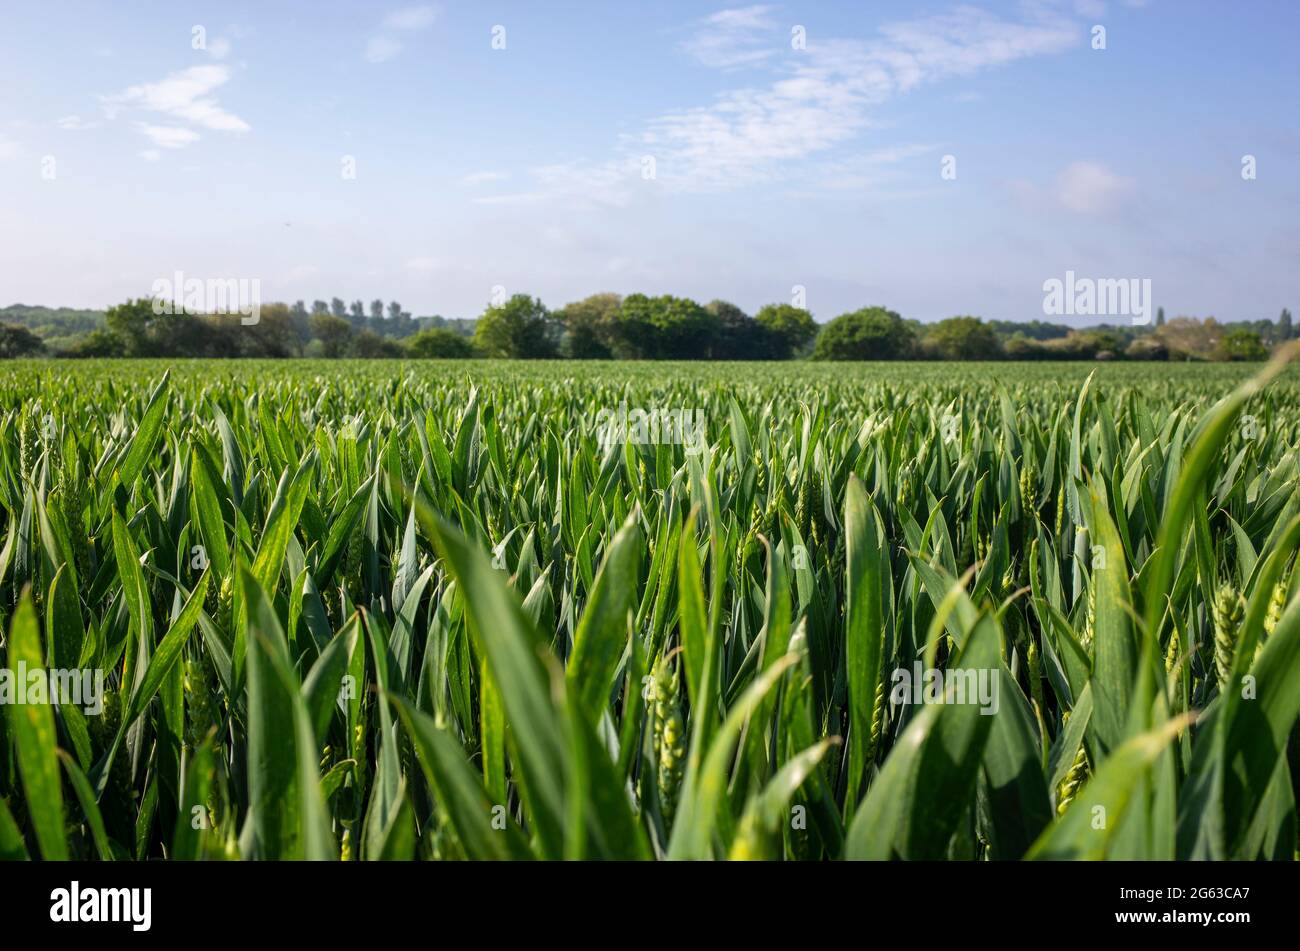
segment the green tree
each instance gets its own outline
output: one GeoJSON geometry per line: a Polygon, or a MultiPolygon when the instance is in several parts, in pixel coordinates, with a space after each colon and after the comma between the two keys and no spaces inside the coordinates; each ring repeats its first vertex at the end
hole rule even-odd
{"type": "Polygon", "coordinates": [[[1125,359],[1143,361],[1163,361],[1168,360],[1169,356],[1168,350],[1161,339],[1153,334],[1136,337],[1127,347],[1124,352],[1125,359]]]}
{"type": "Polygon", "coordinates": [[[1038,320],[1022,321],[990,320],[988,324],[1000,338],[1009,338],[1013,336],[1019,336],[1038,341],[1060,338],[1066,337],[1070,329],[1062,324],[1038,320]]]}
{"type": "Polygon", "coordinates": [[[469,339],[454,331],[441,328],[430,328],[419,332],[406,339],[405,346],[408,356],[419,358],[464,359],[474,357],[474,347],[469,339]]]}
{"type": "Polygon", "coordinates": [[[1041,360],[1049,358],[1049,354],[1043,342],[1033,337],[1023,333],[1014,333],[1008,337],[1002,345],[1007,358],[1013,360],[1041,360]]]}
{"type": "Polygon", "coordinates": [[[1211,359],[1219,347],[1223,333],[1223,327],[1212,317],[1202,320],[1195,318],[1179,316],[1172,319],[1156,331],[1155,335],[1164,346],[1171,361],[1195,361],[1211,359]]]}
{"type": "Polygon", "coordinates": [[[159,315],[155,313],[155,301],[148,298],[128,299],[122,304],[109,308],[105,316],[105,326],[119,341],[121,353],[129,357],[141,357],[154,355],[150,329],[159,315]]]}
{"type": "Polygon", "coordinates": [[[786,359],[804,352],[817,335],[818,327],[809,311],[789,304],[769,304],[760,309],[756,316],[757,323],[766,331],[769,347],[769,356],[774,359],[786,359]]]}
{"type": "Polygon", "coordinates": [[[364,328],[366,324],[366,314],[365,305],[362,300],[358,299],[351,302],[349,309],[349,322],[354,330],[359,330],[364,328]]]}
{"type": "Polygon", "coordinates": [[[530,297],[526,294],[515,294],[501,306],[490,306],[479,319],[474,338],[475,345],[482,354],[489,357],[521,359],[549,358],[556,355],[557,343],[554,323],[547,309],[540,299],[530,297]]]}
{"type": "Polygon", "coordinates": [[[1286,341],[1292,338],[1293,330],[1292,316],[1288,308],[1283,308],[1279,317],[1278,330],[1278,337],[1280,341],[1286,341]]]}
{"type": "Polygon", "coordinates": [[[8,359],[38,355],[43,352],[45,348],[42,340],[25,327],[5,323],[0,325],[0,359],[8,359]]]}
{"type": "Polygon", "coordinates": [[[823,327],[817,338],[814,351],[814,360],[890,360],[903,359],[911,355],[915,344],[914,336],[899,314],[883,307],[862,308],[839,316],[823,327]]]}
{"type": "Polygon", "coordinates": [[[322,355],[328,358],[338,358],[347,354],[352,335],[352,325],[344,318],[330,314],[316,314],[311,317],[312,336],[322,344],[322,355]]]}
{"type": "Polygon", "coordinates": [[[387,324],[381,329],[385,335],[400,338],[408,336],[414,329],[410,313],[403,310],[399,302],[393,301],[389,304],[387,324]]]}
{"type": "Polygon", "coordinates": [[[303,300],[297,300],[291,310],[291,316],[294,327],[299,337],[300,342],[305,343],[311,339],[310,317],[303,300]]]}
{"type": "Polygon", "coordinates": [[[694,300],[666,295],[652,298],[642,294],[633,294],[623,299],[611,332],[610,347],[616,357],[636,359],[706,359],[718,328],[717,318],[694,300]]]}
{"type": "Polygon", "coordinates": [[[994,331],[977,317],[969,316],[957,316],[940,321],[928,329],[921,344],[926,354],[943,360],[991,360],[1002,356],[1002,347],[994,331]]]}
{"type": "Polygon", "coordinates": [[[148,346],[146,338],[149,325],[153,318],[153,300],[143,299],[129,299],[123,303],[109,308],[105,316],[105,329],[117,339],[119,352],[125,356],[144,356],[148,346]]]}
{"type": "Polygon", "coordinates": [[[1224,334],[1221,339],[1217,356],[1230,361],[1254,361],[1263,360],[1268,357],[1268,351],[1261,341],[1260,335],[1254,331],[1243,329],[1233,329],[1224,334]]]}
{"type": "Polygon", "coordinates": [[[612,331],[622,299],[618,294],[606,292],[594,294],[582,300],[570,303],[555,315],[564,328],[561,349],[564,356],[574,359],[609,359],[612,354],[607,341],[612,331]]]}
{"type": "Polygon", "coordinates": [[[940,321],[928,329],[921,345],[927,355],[941,360],[997,360],[1002,354],[1002,346],[992,328],[977,317],[949,317],[948,320],[940,321]]]}
{"type": "Polygon", "coordinates": [[[769,355],[770,341],[764,328],[753,318],[736,305],[722,300],[713,300],[704,309],[716,320],[712,345],[708,354],[711,359],[724,360],[747,360],[764,359],[769,355]]]}
{"type": "Polygon", "coordinates": [[[1159,327],[1165,325],[1165,316],[1163,308],[1162,306],[1157,309],[1156,322],[1156,326],[1159,327]]]}
{"type": "Polygon", "coordinates": [[[1082,332],[1081,336],[1087,339],[1093,351],[1093,355],[1098,359],[1110,359],[1125,352],[1127,347],[1127,341],[1121,334],[1110,328],[1099,328],[1082,332]]]}
{"type": "Polygon", "coordinates": [[[345,302],[341,298],[333,297],[330,303],[330,314],[341,319],[346,319],[347,315],[347,310],[345,302]]]}
{"type": "Polygon", "coordinates": [[[106,328],[99,328],[79,339],[65,352],[67,356],[78,358],[101,358],[120,357],[125,355],[121,338],[116,334],[106,328]]]}
{"type": "Polygon", "coordinates": [[[254,324],[244,324],[237,314],[212,319],[211,323],[219,323],[227,335],[234,339],[235,355],[243,357],[284,358],[300,355],[302,346],[294,327],[291,310],[284,303],[273,303],[261,306],[258,321],[254,324]]]}
{"type": "Polygon", "coordinates": [[[353,357],[373,359],[380,358],[400,358],[406,355],[405,351],[401,344],[396,341],[385,338],[369,329],[365,329],[353,336],[351,349],[353,357]]]}

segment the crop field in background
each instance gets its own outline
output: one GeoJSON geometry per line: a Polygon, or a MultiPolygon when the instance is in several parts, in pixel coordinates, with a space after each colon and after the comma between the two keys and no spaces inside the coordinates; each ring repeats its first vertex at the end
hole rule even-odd
{"type": "Polygon", "coordinates": [[[465,362],[124,362],[0,366],[0,702],[0,858],[338,859],[707,858],[778,859],[1295,858],[1299,696],[1300,374],[1295,368],[1183,365],[971,364],[689,364],[465,362]]]}

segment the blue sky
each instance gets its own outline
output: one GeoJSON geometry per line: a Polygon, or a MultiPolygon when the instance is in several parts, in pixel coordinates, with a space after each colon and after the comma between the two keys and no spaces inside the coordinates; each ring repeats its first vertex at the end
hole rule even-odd
{"type": "Polygon", "coordinates": [[[966,312],[994,319],[1042,319],[1043,281],[1066,274],[1149,279],[1167,313],[1250,320],[1300,306],[1300,4],[1282,0],[1223,3],[1185,0],[1022,0],[1018,2],[828,2],[730,6],[703,2],[587,3],[108,3],[5,0],[0,26],[0,301],[95,307],[148,293],[154,280],[180,270],[188,276],[259,278],[263,299],[396,298],[415,315],[476,316],[497,286],[559,304],[602,290],[727,298],[752,311],[801,287],[818,320],[873,303],[928,321],[966,312]],[[1256,178],[1242,179],[1244,155],[1255,156],[1256,178]],[[1105,50],[1092,48],[1095,25],[1105,27],[1105,50]],[[941,176],[945,155],[955,158],[955,179],[941,176]]]}

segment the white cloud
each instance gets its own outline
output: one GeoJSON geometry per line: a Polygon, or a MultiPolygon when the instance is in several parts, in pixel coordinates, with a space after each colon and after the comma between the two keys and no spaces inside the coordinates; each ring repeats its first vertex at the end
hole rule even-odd
{"type": "Polygon", "coordinates": [[[773,56],[778,48],[774,36],[776,24],[771,15],[772,7],[758,5],[720,11],[704,19],[695,35],[681,44],[682,49],[703,65],[714,68],[729,69],[757,64],[773,56]]]}
{"type": "Polygon", "coordinates": [[[69,115],[58,119],[56,123],[60,129],[72,131],[77,131],[93,129],[99,126],[99,122],[84,120],[76,115],[69,115]]]}
{"type": "Polygon", "coordinates": [[[163,148],[177,149],[183,148],[199,140],[200,134],[186,127],[149,125],[145,123],[138,123],[136,128],[156,145],[163,148]]]}
{"type": "Polygon", "coordinates": [[[381,63],[395,58],[402,50],[402,44],[392,37],[380,35],[371,38],[368,42],[363,55],[366,61],[373,63],[381,63]]]}
{"type": "Polygon", "coordinates": [[[894,182],[901,176],[897,166],[935,151],[937,146],[923,144],[908,144],[879,149],[833,162],[819,163],[813,183],[824,189],[874,191],[878,198],[881,186],[894,182]]]}
{"type": "Polygon", "coordinates": [[[222,37],[218,37],[208,44],[207,51],[214,59],[221,60],[226,58],[231,52],[231,44],[229,40],[222,37]]]}
{"type": "Polygon", "coordinates": [[[874,150],[861,156],[859,161],[868,165],[890,165],[899,163],[934,151],[935,146],[924,144],[910,144],[874,150]]]}
{"type": "MultiPolygon", "coordinates": [[[[543,168],[537,175],[558,197],[572,197],[574,183],[595,182],[597,189],[579,196],[619,204],[639,185],[638,158],[654,156],[658,184],[675,190],[714,191],[783,181],[797,174],[798,163],[851,142],[871,127],[874,110],[888,101],[920,86],[976,73],[1025,58],[1058,53],[1077,45],[1082,34],[1079,24],[1046,7],[1015,21],[968,5],[946,13],[884,24],[872,41],[825,39],[782,58],[772,81],[722,92],[710,104],[667,112],[649,120],[640,133],[624,136],[617,146],[618,159],[543,168]]],[[[768,16],[766,7],[751,7],[715,15],[712,29],[735,36],[756,36],[768,16]]],[[[739,63],[744,49],[715,42],[704,47],[717,63],[739,63]]]]}
{"type": "Polygon", "coordinates": [[[464,185],[471,186],[475,186],[505,179],[509,177],[507,173],[492,171],[479,171],[465,176],[461,181],[464,185]]]}
{"type": "Polygon", "coordinates": [[[421,272],[425,272],[432,271],[438,268],[441,264],[439,260],[433,257],[425,256],[418,256],[406,262],[406,267],[411,270],[421,272]]]}
{"type": "Polygon", "coordinates": [[[478,197],[473,199],[475,204],[492,205],[525,204],[544,200],[550,197],[547,192],[537,191],[538,192],[517,193],[478,197]]]}
{"type": "Polygon", "coordinates": [[[1013,180],[1007,183],[1010,192],[1025,208],[1033,210],[1049,209],[1053,210],[1062,209],[1080,215],[1105,215],[1115,210],[1121,201],[1133,191],[1135,183],[1130,179],[1119,175],[1100,163],[1086,160],[1080,160],[1071,163],[1060,171],[1050,183],[1045,185],[1022,179],[1013,180]]]}
{"type": "Polygon", "coordinates": [[[783,76],[767,87],[736,90],[719,96],[712,105],[663,115],[651,123],[644,137],[649,153],[665,152],[659,166],[671,175],[680,169],[685,185],[714,186],[768,180],[781,162],[799,159],[855,137],[869,125],[871,108],[920,85],[974,72],[1024,57],[1062,50],[1075,40],[1076,30],[1060,22],[1013,23],[973,8],[962,8],[954,13],[888,24],[880,29],[881,39],[865,43],[833,40],[814,46],[795,57],[783,76]]]}
{"type": "Polygon", "coordinates": [[[230,70],[224,65],[207,65],[194,67],[170,74],[161,81],[132,86],[121,93],[101,97],[106,114],[113,119],[121,109],[139,109],[163,114],[175,120],[185,121],[211,130],[242,133],[251,129],[247,122],[224,109],[210,93],[230,80],[230,70]]]}
{"type": "Polygon", "coordinates": [[[436,20],[437,10],[432,5],[422,5],[400,9],[392,12],[385,17],[382,24],[383,28],[402,31],[418,30],[428,27],[436,20]]]}
{"type": "Polygon", "coordinates": [[[396,58],[403,51],[403,42],[393,33],[412,32],[426,29],[436,21],[437,9],[430,5],[421,5],[394,10],[384,17],[377,33],[369,38],[363,52],[363,57],[367,62],[382,63],[396,58]]]}
{"type": "Polygon", "coordinates": [[[576,205],[602,205],[620,207],[628,205],[634,195],[633,186],[640,185],[650,188],[657,182],[642,178],[642,165],[639,157],[630,155],[603,163],[591,164],[574,163],[556,164],[534,168],[530,171],[543,188],[543,195],[560,197],[576,205]]]}
{"type": "Polygon", "coordinates": [[[1132,180],[1117,175],[1101,164],[1087,161],[1076,161],[1065,168],[1057,178],[1055,193],[1057,199],[1066,209],[1082,214],[1101,214],[1112,210],[1120,199],[1132,188],[1132,180]]]}
{"type": "Polygon", "coordinates": [[[149,149],[138,153],[139,157],[147,161],[155,162],[161,159],[161,151],[154,149],[149,149]]]}
{"type": "Polygon", "coordinates": [[[16,143],[0,134],[0,159],[5,159],[15,157],[18,153],[18,147],[16,143]]]}

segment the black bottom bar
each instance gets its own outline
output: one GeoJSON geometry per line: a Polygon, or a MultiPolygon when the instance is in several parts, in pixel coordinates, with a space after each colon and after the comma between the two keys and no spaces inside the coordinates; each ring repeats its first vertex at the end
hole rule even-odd
{"type": "Polygon", "coordinates": [[[1226,936],[1260,926],[1279,928],[1292,922],[1300,878],[1296,865],[1155,863],[1061,864],[953,864],[685,865],[566,865],[245,863],[42,864],[0,865],[7,935],[111,932],[123,938],[263,933],[264,926],[294,937],[374,936],[390,928],[418,929],[436,939],[445,915],[449,934],[469,926],[485,935],[524,937],[549,924],[617,916],[625,923],[641,909],[657,921],[716,921],[731,934],[735,927],[769,928],[787,917],[792,926],[818,905],[866,937],[913,936],[939,928],[997,928],[1008,922],[1022,935],[1067,933],[1073,941],[1086,934],[1131,931],[1182,933],[1191,930],[1226,936]]]}

